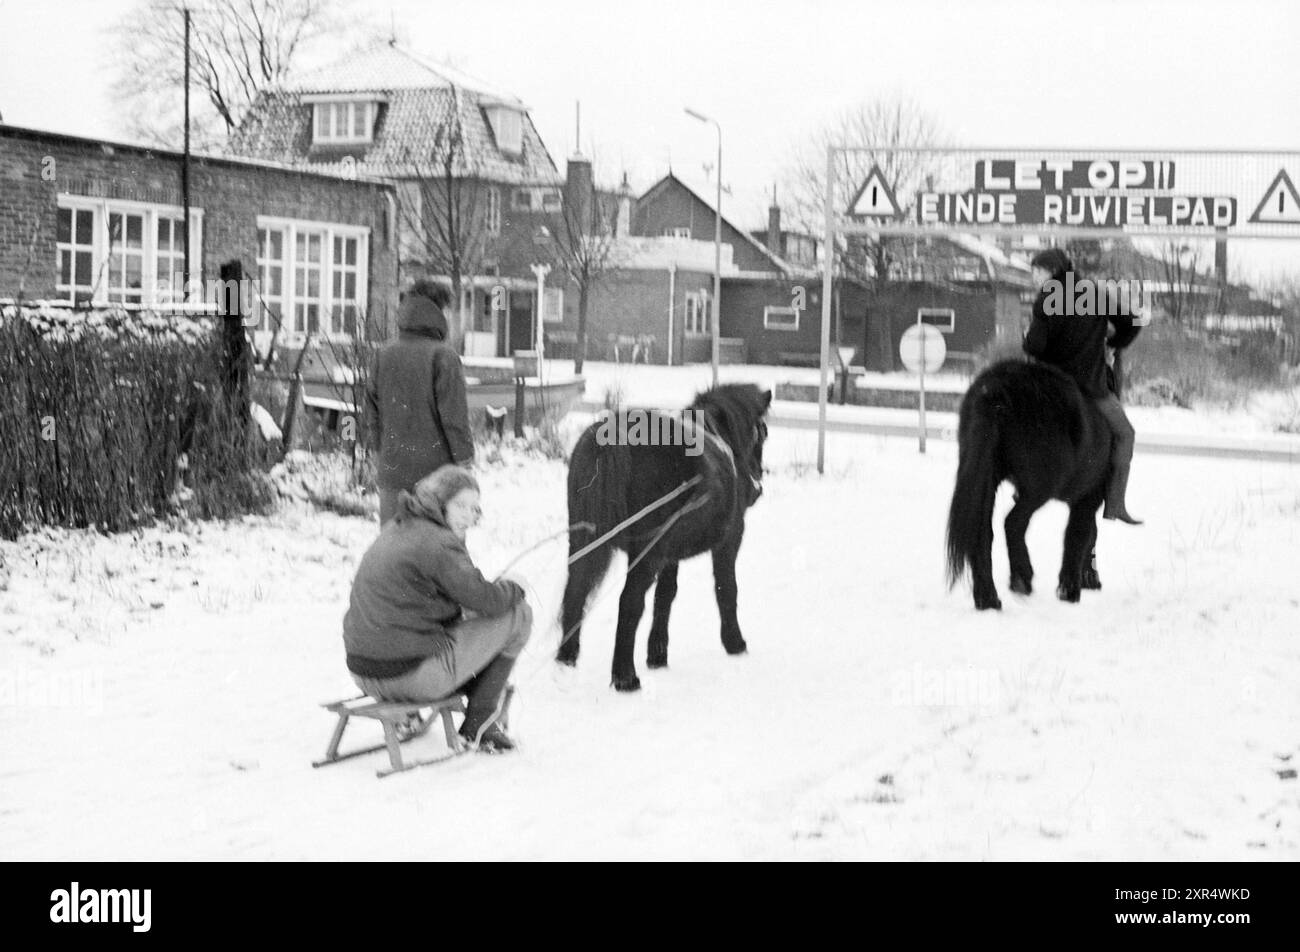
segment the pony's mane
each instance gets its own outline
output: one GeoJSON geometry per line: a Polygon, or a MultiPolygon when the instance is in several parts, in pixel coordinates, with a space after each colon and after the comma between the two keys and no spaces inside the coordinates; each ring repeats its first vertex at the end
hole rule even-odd
{"type": "Polygon", "coordinates": [[[734,449],[745,449],[751,441],[750,435],[754,426],[760,421],[768,408],[764,392],[758,386],[748,383],[731,384],[723,384],[697,394],[689,408],[703,412],[720,431],[719,435],[732,444],[734,449]]]}

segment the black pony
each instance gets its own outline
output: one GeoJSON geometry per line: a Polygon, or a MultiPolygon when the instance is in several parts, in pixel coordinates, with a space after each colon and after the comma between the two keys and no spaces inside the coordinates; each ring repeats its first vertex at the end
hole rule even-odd
{"type": "Polygon", "coordinates": [[[1070,505],[1057,591],[1060,599],[1077,603],[1082,588],[1101,588],[1094,569],[1084,567],[1097,537],[1096,513],[1104,500],[1111,463],[1111,432],[1094,401],[1087,399],[1073,380],[1062,371],[1045,363],[1008,360],[993,364],[977,376],[963,399],[959,419],[959,465],[947,526],[948,586],[955,585],[970,565],[976,609],[1002,608],[992,576],[992,515],[996,490],[1003,480],[1011,480],[1016,488],[1016,501],[1005,522],[1012,592],[1031,593],[1033,572],[1024,536],[1033,513],[1053,498],[1070,505]]]}
{"type": "Polygon", "coordinates": [[[612,672],[613,686],[622,692],[640,689],[634,659],[635,636],[647,591],[657,580],[646,664],[653,669],[667,665],[669,611],[677,590],[678,562],[711,551],[723,646],[730,655],[744,652],[747,647],[737,620],[736,558],[743,537],[745,512],[761,496],[762,456],[770,394],[751,384],[727,384],[701,393],[680,417],[648,411],[622,410],[588,428],[577,442],[568,467],[569,523],[588,525],[570,534],[570,558],[641,510],[671,494],[677,494],[570,564],[562,609],[562,630],[567,636],[556,655],[559,662],[574,666],[579,652],[580,627],[589,596],[607,571],[615,547],[628,553],[630,569],[620,599],[612,672]]]}

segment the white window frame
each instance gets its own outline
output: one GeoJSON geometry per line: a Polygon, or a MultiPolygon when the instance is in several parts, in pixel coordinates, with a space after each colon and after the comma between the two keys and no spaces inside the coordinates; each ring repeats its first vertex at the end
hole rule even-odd
{"type": "MultiPolygon", "coordinates": [[[[280,299],[281,338],[290,346],[301,345],[306,336],[306,328],[298,326],[298,303],[319,303],[318,331],[313,335],[318,339],[348,341],[352,337],[335,326],[333,280],[335,268],[334,255],[334,238],[358,238],[356,272],[357,279],[356,300],[359,309],[357,317],[358,325],[363,323],[368,303],[369,247],[370,229],[363,226],[258,215],[256,225],[259,230],[281,230],[284,234],[282,295],[280,299]],[[319,298],[300,299],[297,283],[297,238],[300,233],[320,234],[322,238],[321,282],[319,298]]],[[[259,247],[258,285],[262,282],[264,259],[259,247]]],[[[266,330],[273,330],[268,322],[258,325],[266,330]]]]}
{"type": "Polygon", "coordinates": [[[951,308],[934,308],[920,307],[917,312],[918,322],[931,324],[936,327],[943,333],[952,333],[955,329],[955,310],[951,308]],[[941,317],[946,319],[945,323],[940,324],[925,318],[936,318],[941,317]]]}
{"type": "Polygon", "coordinates": [[[318,144],[341,145],[371,143],[377,116],[377,103],[373,100],[345,100],[334,99],[313,102],[312,131],[312,142],[318,144]],[[358,115],[364,123],[364,132],[358,136],[355,131],[358,115]]]}
{"type": "Polygon", "coordinates": [[[689,337],[705,337],[711,335],[711,317],[710,296],[708,292],[702,290],[687,295],[683,326],[685,335],[689,337]]]}
{"type": "Polygon", "coordinates": [[[513,188],[511,199],[512,210],[531,211],[536,210],[533,202],[534,198],[533,190],[526,188],[513,188]],[[527,202],[520,202],[521,196],[527,196],[527,202]]]}
{"type": "Polygon", "coordinates": [[[795,332],[799,330],[800,322],[800,309],[788,306],[769,306],[764,307],[763,325],[765,330],[787,332],[795,332]],[[794,318],[792,322],[785,319],[790,317],[794,318]]]}
{"type": "MultiPolygon", "coordinates": [[[[91,213],[92,219],[92,246],[56,242],[56,286],[59,303],[74,304],[76,291],[83,289],[75,285],[75,258],[73,264],[73,285],[62,284],[58,256],[61,252],[90,247],[92,253],[91,287],[95,290],[89,302],[95,306],[116,305],[130,311],[181,303],[184,298],[183,290],[170,285],[170,275],[158,274],[158,219],[184,220],[184,208],[177,206],[127,200],[98,198],[61,193],[56,198],[57,209],[91,213]],[[140,303],[115,303],[111,298],[112,278],[107,260],[113,244],[108,230],[111,214],[135,215],[143,217],[143,241],[142,294],[140,303]],[[165,288],[159,286],[161,280],[169,282],[165,288]]],[[[203,209],[190,207],[190,236],[191,282],[202,282],[203,209]]],[[[168,259],[176,257],[177,252],[166,252],[168,259]]],[[[179,253],[179,261],[184,262],[183,246],[179,253]]]]}

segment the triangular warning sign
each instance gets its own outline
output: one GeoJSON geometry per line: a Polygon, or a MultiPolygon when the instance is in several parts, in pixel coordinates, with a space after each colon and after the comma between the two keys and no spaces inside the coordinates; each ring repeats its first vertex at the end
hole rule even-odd
{"type": "Polygon", "coordinates": [[[890,188],[878,166],[873,166],[865,181],[851,203],[848,212],[849,216],[873,216],[895,218],[902,217],[902,212],[890,188]]]}
{"type": "Polygon", "coordinates": [[[1282,169],[1269,187],[1263,199],[1248,220],[1250,223],[1269,224],[1300,224],[1300,196],[1285,169],[1282,169]]]}

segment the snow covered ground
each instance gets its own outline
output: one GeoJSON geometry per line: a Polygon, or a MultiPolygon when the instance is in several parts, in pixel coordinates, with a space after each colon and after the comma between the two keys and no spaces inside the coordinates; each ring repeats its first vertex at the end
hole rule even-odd
{"type": "MultiPolygon", "coordinates": [[[[1071,607],[1053,597],[1065,508],[1055,504],[1039,513],[1028,536],[1040,588],[1031,598],[1010,595],[1000,528],[1009,493],[999,499],[996,573],[1006,610],[976,614],[967,588],[944,589],[942,532],[955,465],[955,446],[938,442],[922,457],[910,440],[831,434],[827,477],[815,477],[815,433],[773,429],[766,493],[751,514],[739,564],[741,619],[751,652],[735,659],[721,651],[707,558],[683,565],[667,670],[644,669],[645,618],[636,653],[645,690],[622,696],[608,688],[619,564],[590,615],[577,670],[554,666],[563,546],[553,542],[522,560],[540,625],[518,669],[514,728],[523,749],[513,757],[468,757],[379,781],[382,753],[314,771],[334,721],[317,704],[357,693],[344,669],[340,627],[353,568],[377,529],[369,522],[292,506],[272,517],[104,536],[46,531],[0,547],[0,858],[14,859],[469,859],[473,858],[1300,859],[1300,578],[1300,471],[1287,464],[1139,456],[1130,503],[1149,523],[1138,529],[1102,524],[1099,562],[1105,588],[1071,607]]],[[[517,457],[484,473],[486,519],[470,547],[489,574],[563,523],[563,464],[517,457]]],[[[367,721],[350,727],[346,743],[375,742],[379,727],[367,721]]],[[[411,757],[440,753],[443,741],[432,735],[408,745],[411,757]]]]}

